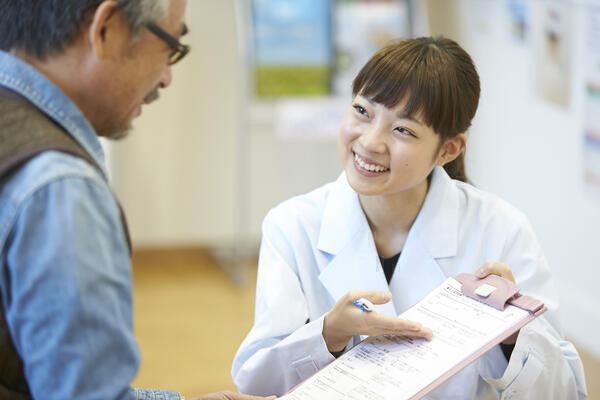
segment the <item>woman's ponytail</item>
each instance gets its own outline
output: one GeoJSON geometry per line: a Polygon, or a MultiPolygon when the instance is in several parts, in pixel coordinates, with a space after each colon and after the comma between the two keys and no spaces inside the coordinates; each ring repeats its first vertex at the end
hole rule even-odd
{"type": "Polygon", "coordinates": [[[464,152],[460,152],[462,153],[454,160],[444,165],[444,169],[452,179],[458,180],[466,183],[468,181],[465,170],[464,156],[464,152]]]}

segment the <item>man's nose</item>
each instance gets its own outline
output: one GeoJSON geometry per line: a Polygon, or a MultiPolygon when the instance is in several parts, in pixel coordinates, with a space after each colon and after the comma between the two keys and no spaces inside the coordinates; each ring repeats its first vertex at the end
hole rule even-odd
{"type": "Polygon", "coordinates": [[[172,71],[171,66],[167,66],[163,72],[160,78],[159,85],[160,88],[163,89],[167,88],[171,83],[172,81],[172,71]]]}

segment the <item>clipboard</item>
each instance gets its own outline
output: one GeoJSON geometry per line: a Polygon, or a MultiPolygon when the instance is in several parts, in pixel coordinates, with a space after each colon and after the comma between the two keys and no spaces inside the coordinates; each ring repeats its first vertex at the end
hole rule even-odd
{"type": "Polygon", "coordinates": [[[521,294],[518,285],[494,274],[480,279],[471,274],[462,273],[453,278],[449,278],[441,285],[412,307],[399,316],[403,318],[415,320],[431,328],[428,323],[412,318],[416,315],[426,316],[432,321],[439,321],[439,341],[434,345],[437,333],[435,328],[432,342],[394,336],[369,337],[364,340],[281,398],[285,400],[344,399],[351,394],[352,399],[368,399],[413,400],[422,398],[453,376],[543,313],[547,310],[543,302],[530,296],[521,294]],[[470,331],[463,336],[455,335],[458,341],[464,340],[464,346],[452,352],[453,343],[447,344],[454,334],[453,330],[472,329],[477,335],[469,337],[470,331]],[[477,325],[479,320],[486,324],[485,329],[477,325]],[[451,349],[445,354],[441,353],[446,348],[451,349]],[[469,348],[468,352],[460,353],[465,348],[469,348]],[[414,373],[411,368],[419,371],[414,373]]]}
{"type": "Polygon", "coordinates": [[[483,303],[498,310],[503,311],[507,305],[513,305],[530,313],[527,317],[503,332],[460,362],[453,368],[442,375],[408,400],[414,400],[419,399],[429,393],[470,364],[506,339],[543,313],[547,311],[547,307],[538,299],[520,293],[520,288],[515,283],[496,275],[489,275],[481,280],[472,274],[462,273],[454,278],[462,284],[461,290],[464,295],[483,303]]]}

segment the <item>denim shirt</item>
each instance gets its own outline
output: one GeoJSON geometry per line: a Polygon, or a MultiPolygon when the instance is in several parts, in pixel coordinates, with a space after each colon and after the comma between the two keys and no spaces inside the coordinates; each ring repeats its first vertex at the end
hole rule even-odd
{"type": "MultiPolygon", "coordinates": [[[[27,380],[33,397],[48,399],[180,399],[176,392],[130,388],[129,384],[137,373],[140,357],[132,326],[132,285],[130,259],[117,205],[108,184],[97,170],[81,159],[64,153],[49,151],[37,156],[0,180],[0,289],[6,320],[14,345],[23,361],[27,380]]],[[[62,126],[90,155],[105,172],[104,153],[95,131],[79,109],[60,89],[27,63],[5,52],[0,51],[0,84],[22,95],[62,126]]]]}

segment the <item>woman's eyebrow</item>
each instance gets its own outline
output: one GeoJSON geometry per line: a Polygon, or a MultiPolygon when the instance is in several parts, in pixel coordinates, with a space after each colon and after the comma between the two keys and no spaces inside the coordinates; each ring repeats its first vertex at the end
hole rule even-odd
{"type": "Polygon", "coordinates": [[[358,93],[355,97],[355,99],[364,100],[370,104],[370,105],[374,105],[375,104],[373,100],[366,96],[359,94],[358,93]]]}
{"type": "Polygon", "coordinates": [[[411,115],[410,115],[404,111],[398,111],[396,114],[396,116],[400,119],[404,119],[409,120],[420,125],[423,125],[423,123],[411,115]]]}

